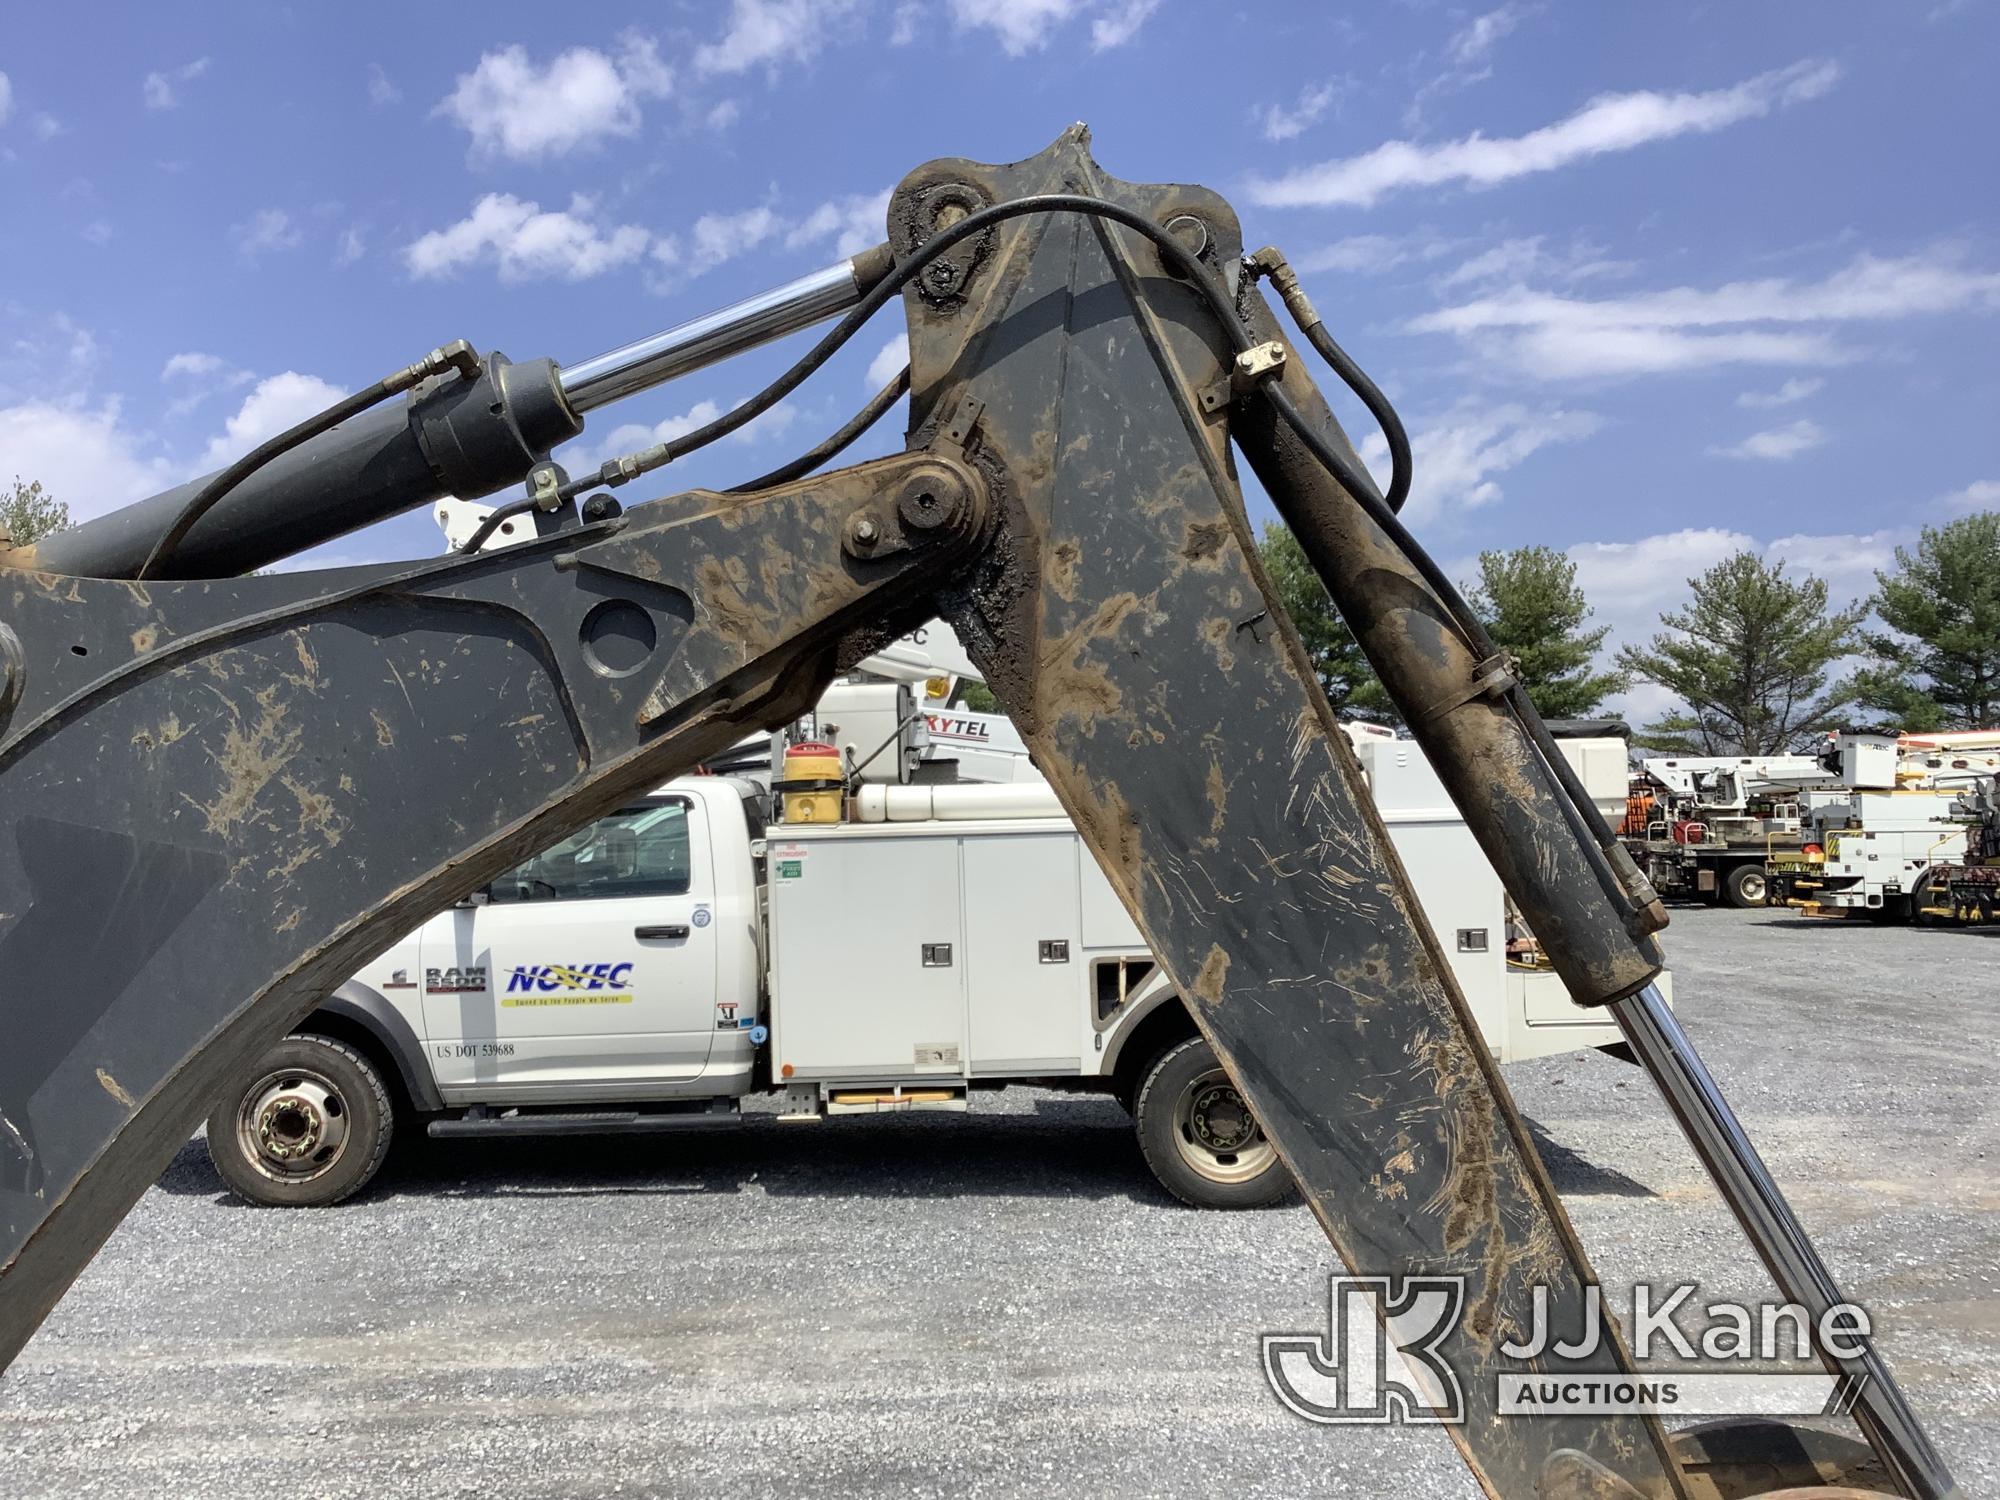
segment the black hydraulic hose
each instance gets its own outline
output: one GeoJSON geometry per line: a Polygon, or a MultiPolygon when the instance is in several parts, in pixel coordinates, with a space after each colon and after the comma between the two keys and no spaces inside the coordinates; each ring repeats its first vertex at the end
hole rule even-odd
{"type": "Polygon", "coordinates": [[[520,498],[497,507],[482,520],[465,542],[456,549],[459,553],[470,555],[477,552],[481,546],[503,523],[536,508],[539,503],[534,496],[520,498]]]}
{"type": "Polygon", "coordinates": [[[871,318],[937,255],[1005,220],[1037,213],[1072,212],[1115,222],[1151,240],[1168,266],[1192,284],[1208,303],[1239,354],[1254,348],[1256,342],[1237,314],[1227,294],[1205,265],[1158,223],[1122,205],[1086,194],[1050,193],[990,205],[939,231],[874,285],[817,344],[768,386],[714,421],[669,442],[605,464],[597,474],[565,485],[561,498],[571,498],[589,487],[619,485],[731,434],[776,405],[828,361],[871,318]]]}
{"type": "MultiPolygon", "coordinates": [[[[1359,488],[1343,476],[1351,467],[1297,407],[1289,393],[1273,382],[1260,391],[1318,461],[1343,485],[1433,590],[1475,656],[1483,662],[1501,654],[1487,630],[1442,569],[1418,543],[1372,484],[1359,488]]],[[[1565,792],[1565,814],[1573,832],[1606,853],[1621,847],[1596,809],[1595,803],[1518,682],[1507,690],[1506,698],[1565,792]]]]}
{"type": "Polygon", "coordinates": [[[847,423],[811,450],[757,478],[732,487],[727,493],[742,493],[778,486],[808,474],[843,451],[879,420],[910,389],[911,371],[907,363],[896,376],[879,390],[847,423]]]}
{"type": "Polygon", "coordinates": [[[1387,443],[1392,465],[1391,484],[1383,499],[1390,511],[1400,513],[1407,498],[1412,478],[1412,457],[1409,439],[1398,414],[1374,382],[1334,339],[1322,321],[1302,326],[1302,331],[1312,345],[1350,388],[1376,420],[1387,443]]]}
{"type": "Polygon", "coordinates": [[[241,482],[274,459],[387,399],[446,369],[457,369],[463,379],[477,378],[480,362],[468,341],[459,340],[431,352],[427,357],[344,399],[261,444],[215,476],[187,504],[160,535],[135,575],[135,580],[147,580],[165,563],[194,525],[241,482]]]}
{"type": "MultiPolygon", "coordinates": [[[[1160,224],[1120,204],[1086,194],[1049,193],[992,204],[939,231],[889,272],[812,348],[779,377],[743,403],[697,430],[650,450],[606,463],[597,475],[564,487],[564,499],[592,486],[621,484],[734,432],[770,409],[824,365],[868,320],[939,254],[996,224],[1029,214],[1070,212],[1120,224],[1153,242],[1163,262],[1201,294],[1238,356],[1257,347],[1258,342],[1218,280],[1199,258],[1160,224]]],[[[1365,509],[1434,590],[1480,661],[1499,655],[1489,635],[1448,578],[1402,524],[1370,477],[1328,443],[1280,386],[1263,379],[1258,389],[1324,468],[1365,509]]],[[[1587,848],[1623,852],[1518,684],[1506,696],[1566,793],[1566,818],[1587,848]]],[[[1384,396],[1367,380],[1381,406],[1394,415],[1384,396]]]]}
{"type": "Polygon", "coordinates": [[[1286,258],[1275,247],[1267,246],[1247,260],[1253,274],[1269,275],[1288,312],[1309,342],[1361,402],[1378,424],[1388,448],[1392,466],[1391,484],[1383,498],[1390,511],[1400,513],[1406,501],[1412,478],[1412,455],[1407,433],[1398,413],[1378,386],[1331,335],[1286,258]]]}

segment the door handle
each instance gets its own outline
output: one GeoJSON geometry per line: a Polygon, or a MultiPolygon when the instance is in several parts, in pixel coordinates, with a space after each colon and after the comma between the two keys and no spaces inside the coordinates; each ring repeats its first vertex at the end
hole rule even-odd
{"type": "Polygon", "coordinates": [[[690,927],[685,924],[665,924],[663,925],[644,925],[634,928],[634,937],[641,939],[686,939],[690,934],[690,927]]]}

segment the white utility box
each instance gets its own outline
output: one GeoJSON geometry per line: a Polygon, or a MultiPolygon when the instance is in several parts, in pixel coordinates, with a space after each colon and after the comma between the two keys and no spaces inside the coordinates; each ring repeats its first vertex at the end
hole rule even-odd
{"type": "MultiPolygon", "coordinates": [[[[1144,955],[1145,944],[1066,819],[1058,815],[991,821],[884,822],[772,828],[767,848],[772,986],[772,1070],[777,1082],[936,1079],[1078,1073],[1097,1047],[1091,1004],[1095,962],[1144,955]]],[[[962,788],[976,796],[1018,789],[962,788]]]]}

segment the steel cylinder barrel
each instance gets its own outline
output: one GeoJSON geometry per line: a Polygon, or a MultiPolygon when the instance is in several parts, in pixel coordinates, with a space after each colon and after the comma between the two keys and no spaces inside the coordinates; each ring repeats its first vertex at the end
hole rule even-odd
{"type": "MultiPolygon", "coordinates": [[[[1629,903],[1581,843],[1566,808],[1566,793],[1508,706],[1476,690],[1484,671],[1439,597],[1381,527],[1343,490],[1269,403],[1250,399],[1239,409],[1231,431],[1437,773],[1573,997],[1579,1004],[1598,1005],[1637,991],[1658,973],[1663,962],[1657,942],[1628,931],[1629,903]]],[[[1280,376],[1297,405],[1343,449],[1348,442],[1294,350],[1280,376]]],[[[1243,300],[1259,338],[1283,337],[1267,303],[1252,291],[1243,300]]]]}
{"type": "MultiPolygon", "coordinates": [[[[426,382],[405,398],[369,410],[274,459],[245,478],[194,524],[167,560],[161,577],[198,578],[239,575],[448,494],[471,499],[520,482],[548,449],[581,433],[583,424],[562,398],[552,361],[509,362],[502,354],[487,355],[478,378],[467,382],[454,376],[426,382]]],[[[85,577],[135,578],[153,546],[210,477],[205,476],[0,557],[0,565],[85,577]]]]}

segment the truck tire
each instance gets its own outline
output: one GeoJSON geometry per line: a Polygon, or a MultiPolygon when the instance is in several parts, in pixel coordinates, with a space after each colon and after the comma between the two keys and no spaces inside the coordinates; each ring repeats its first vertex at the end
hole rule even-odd
{"type": "Polygon", "coordinates": [[[1133,1108],[1139,1145],[1159,1183],[1183,1202],[1198,1208],[1247,1209],[1273,1204],[1294,1190],[1292,1175],[1262,1131],[1206,1041],[1198,1037],[1179,1042],[1163,1051],[1146,1071],[1133,1108]]]}
{"type": "Polygon", "coordinates": [[[269,1206],[324,1206],[340,1202],[362,1189],[379,1170],[392,1136],[392,1102],[379,1072],[367,1058],[341,1042],[313,1034],[286,1038],[263,1057],[244,1087],[231,1091],[208,1118],[206,1144],[215,1167],[231,1190],[250,1203],[269,1206]]]}
{"type": "Polygon", "coordinates": [[[1743,863],[1735,866],[1728,871],[1724,881],[1724,891],[1728,905],[1740,909],[1760,908],[1768,905],[1769,885],[1764,867],[1753,863],[1743,863]]]}

